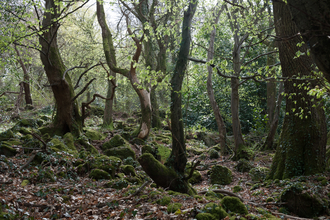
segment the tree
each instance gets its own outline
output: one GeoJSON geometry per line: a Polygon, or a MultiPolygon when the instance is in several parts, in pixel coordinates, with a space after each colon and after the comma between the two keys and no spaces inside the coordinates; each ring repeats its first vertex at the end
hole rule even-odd
{"type": "Polygon", "coordinates": [[[185,177],[184,174],[187,160],[182,113],[182,96],[181,92],[183,80],[187,65],[189,50],[190,52],[191,32],[191,24],[197,5],[197,1],[191,0],[186,11],[184,11],[184,16],[182,26],[182,38],[178,55],[171,81],[171,121],[172,143],[172,149],[171,154],[164,167],[158,162],[156,162],[150,154],[143,154],[139,159],[139,161],[146,173],[159,185],[163,187],[168,187],[175,191],[193,194],[193,193],[187,181],[191,177],[185,177]],[[160,168],[155,171],[155,167],[160,168]]]}
{"type": "MultiPolygon", "coordinates": [[[[59,2],[52,0],[46,0],[44,12],[42,18],[42,34],[38,36],[41,47],[40,56],[50,85],[52,89],[56,103],[56,115],[53,123],[55,130],[60,133],[72,132],[73,134],[77,135],[81,132],[82,126],[82,119],[79,112],[78,104],[71,80],[71,79],[61,57],[57,41],[57,36],[60,25],[59,20],[61,17],[64,10],[60,6],[59,2]]],[[[72,4],[68,2],[68,5],[63,7],[68,7],[72,4]]]]}
{"type": "Polygon", "coordinates": [[[287,78],[284,84],[286,96],[286,113],[281,134],[276,152],[271,168],[269,178],[276,179],[283,179],[301,175],[310,175],[324,171],[325,165],[325,157],[326,135],[325,117],[322,105],[315,97],[309,95],[308,91],[315,86],[317,82],[311,76],[313,63],[311,59],[307,54],[307,48],[298,34],[299,30],[291,19],[289,8],[283,1],[274,1],[273,3],[276,34],[278,40],[279,50],[279,55],[281,63],[283,77],[287,78]]]}
{"type": "Polygon", "coordinates": [[[330,27],[329,23],[330,19],[330,2],[327,0],[288,0],[289,9],[291,13],[293,20],[297,26],[299,31],[305,42],[311,50],[312,56],[315,62],[318,67],[323,73],[326,79],[330,82],[330,37],[329,39],[330,31],[330,27]]]}
{"type": "Polygon", "coordinates": [[[151,117],[152,111],[149,91],[148,91],[141,86],[141,83],[137,76],[137,71],[136,73],[137,66],[142,50],[142,43],[144,35],[142,35],[140,39],[134,35],[129,26],[128,21],[129,19],[127,14],[126,20],[127,22],[127,30],[135,43],[136,48],[135,53],[132,60],[130,64],[130,70],[126,69],[120,68],[114,62],[116,56],[114,47],[113,42],[112,35],[108,26],[106,23],[104,9],[103,4],[97,0],[97,13],[98,21],[102,31],[103,46],[105,55],[109,66],[111,70],[124,76],[128,78],[130,81],[139,98],[141,106],[141,112],[142,114],[140,126],[137,133],[137,137],[141,139],[145,139],[148,137],[151,127],[151,117]]]}

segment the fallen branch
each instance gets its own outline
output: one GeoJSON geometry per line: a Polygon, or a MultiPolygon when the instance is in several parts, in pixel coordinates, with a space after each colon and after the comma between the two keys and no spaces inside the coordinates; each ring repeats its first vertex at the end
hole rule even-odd
{"type": "Polygon", "coordinates": [[[0,181],[1,186],[3,184],[12,184],[13,183],[12,179],[11,181],[5,182],[0,181]]]}
{"type": "Polygon", "coordinates": [[[33,160],[38,152],[34,150],[32,151],[32,155],[26,163],[22,166],[21,167],[19,170],[21,171],[27,167],[33,160]]]}

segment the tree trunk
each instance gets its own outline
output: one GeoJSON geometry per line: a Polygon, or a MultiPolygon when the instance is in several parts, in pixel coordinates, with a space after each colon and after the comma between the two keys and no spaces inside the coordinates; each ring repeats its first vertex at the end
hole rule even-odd
{"type": "Polygon", "coordinates": [[[156,94],[156,90],[155,87],[152,87],[150,95],[151,99],[152,111],[152,127],[155,128],[161,128],[161,123],[159,111],[159,107],[156,94]]]}
{"type": "Polygon", "coordinates": [[[263,150],[272,150],[273,148],[274,140],[276,133],[276,132],[278,125],[279,117],[281,106],[283,95],[282,96],[283,90],[283,83],[280,83],[280,88],[279,88],[277,100],[275,110],[271,122],[266,140],[264,144],[260,149],[263,150]]]}
{"type": "Polygon", "coordinates": [[[112,119],[113,111],[113,106],[115,89],[115,85],[112,84],[117,82],[115,81],[116,73],[110,70],[110,73],[113,78],[114,78],[112,82],[109,79],[107,80],[108,84],[107,93],[107,97],[105,98],[109,99],[105,101],[105,105],[103,121],[103,126],[110,127],[112,130],[113,128],[113,117],[112,119]]]}
{"type": "Polygon", "coordinates": [[[197,1],[192,0],[189,4],[188,9],[184,13],[182,28],[182,38],[179,52],[172,79],[171,80],[171,107],[170,105],[171,112],[172,146],[172,151],[169,159],[167,165],[172,168],[178,173],[182,175],[184,174],[187,159],[184,132],[182,114],[182,98],[181,94],[182,84],[184,76],[186,69],[190,47],[191,35],[191,22],[197,7],[197,1]]]}
{"type": "MultiPolygon", "coordinates": [[[[207,68],[208,72],[207,85],[207,89],[208,95],[213,111],[217,125],[219,133],[220,145],[222,155],[227,155],[228,151],[226,143],[226,128],[220,112],[220,110],[214,96],[214,94],[212,82],[212,67],[208,65],[207,68]]],[[[214,27],[211,33],[208,51],[207,57],[207,61],[209,61],[213,59],[214,55],[214,44],[216,32],[216,28],[214,27]]],[[[220,9],[215,19],[214,24],[215,25],[217,24],[220,16],[221,12],[224,9],[220,9]]]]}
{"type": "Polygon", "coordinates": [[[54,0],[47,0],[45,3],[45,11],[43,16],[42,27],[48,27],[39,38],[39,41],[42,47],[42,52],[40,54],[42,62],[56,101],[56,115],[53,122],[54,126],[54,132],[63,134],[67,132],[71,132],[75,135],[79,135],[82,129],[81,118],[79,111],[77,100],[72,100],[75,96],[71,80],[68,73],[64,76],[63,76],[66,69],[62,60],[57,43],[57,32],[59,27],[59,23],[55,21],[59,18],[59,12],[60,8],[55,4],[54,0]]]}
{"type": "Polygon", "coordinates": [[[97,15],[98,21],[102,31],[103,47],[104,51],[107,61],[108,66],[113,72],[121,74],[129,79],[140,100],[141,110],[142,115],[141,122],[139,129],[135,133],[139,139],[147,139],[149,135],[151,126],[151,106],[150,93],[146,90],[139,87],[141,84],[137,77],[136,72],[136,64],[138,61],[141,54],[142,48],[141,41],[134,37],[134,40],[136,44],[136,50],[134,55],[131,64],[130,70],[118,68],[116,62],[116,56],[112,38],[112,35],[108,26],[106,23],[104,9],[103,5],[97,0],[97,15]]]}
{"type": "Polygon", "coordinates": [[[304,40],[311,50],[311,53],[314,60],[319,69],[323,72],[326,79],[330,82],[330,27],[329,23],[330,19],[330,0],[287,0],[290,9],[293,20],[297,26],[300,33],[304,40]]]}
{"type": "MultiPolygon", "coordinates": [[[[276,105],[276,98],[275,100],[276,92],[276,84],[275,79],[271,79],[270,81],[267,81],[267,105],[268,121],[268,125],[267,123],[268,128],[270,128],[274,118],[275,109],[276,105]]],[[[267,58],[267,66],[271,66],[271,65],[275,64],[275,59],[274,54],[270,54],[267,58]]],[[[274,47],[272,46],[268,46],[268,51],[273,51],[274,49],[274,47]]],[[[271,73],[271,76],[273,77],[275,76],[275,72],[274,69],[271,73]]]]}
{"type": "Polygon", "coordinates": [[[30,77],[29,77],[27,69],[22,59],[18,49],[17,48],[16,44],[14,47],[16,51],[18,58],[18,60],[22,68],[24,77],[23,84],[25,96],[25,101],[27,106],[33,104],[30,90],[30,85],[29,80],[30,82],[30,77]]]}
{"type": "Polygon", "coordinates": [[[301,36],[297,36],[298,30],[294,22],[292,21],[288,5],[278,1],[273,1],[276,36],[280,38],[279,45],[279,53],[282,69],[283,76],[294,78],[285,81],[284,86],[286,94],[286,114],[284,120],[283,126],[275,156],[271,168],[269,178],[274,179],[283,179],[303,175],[311,175],[317,173],[323,172],[325,167],[326,128],[324,111],[320,102],[315,101],[317,97],[308,96],[308,90],[316,85],[315,80],[303,79],[310,77],[312,69],[311,67],[313,63],[310,57],[306,55],[301,55],[295,58],[298,49],[303,53],[307,52],[306,44],[301,47],[296,46],[302,42],[301,36]]]}

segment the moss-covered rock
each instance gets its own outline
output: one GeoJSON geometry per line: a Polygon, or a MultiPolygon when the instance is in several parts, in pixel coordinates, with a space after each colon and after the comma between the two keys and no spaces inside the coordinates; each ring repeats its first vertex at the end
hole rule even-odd
{"type": "Polygon", "coordinates": [[[121,168],[123,172],[125,175],[136,176],[135,170],[133,166],[129,165],[124,165],[122,166],[121,167],[121,168]]]}
{"type": "Polygon", "coordinates": [[[114,179],[116,180],[112,180],[106,183],[104,186],[108,188],[121,189],[126,188],[129,184],[129,182],[124,179],[114,179]]]}
{"type": "Polygon", "coordinates": [[[42,120],[38,119],[21,119],[21,120],[17,122],[13,128],[14,130],[18,130],[20,126],[21,127],[29,127],[36,128],[40,126],[42,126],[43,122],[42,120]]]}
{"type": "Polygon", "coordinates": [[[88,139],[93,140],[102,140],[106,137],[101,132],[93,130],[87,130],[85,133],[86,137],[88,137],[88,139]]]}
{"type": "Polygon", "coordinates": [[[237,163],[237,165],[235,167],[236,171],[241,172],[249,172],[253,167],[252,165],[248,160],[244,159],[240,159],[237,163]]]}
{"type": "Polygon", "coordinates": [[[241,186],[237,185],[233,187],[233,193],[236,193],[242,191],[243,189],[241,186]]]}
{"type": "Polygon", "coordinates": [[[210,213],[198,213],[195,218],[198,220],[217,220],[217,218],[210,213]]]}
{"type": "Polygon", "coordinates": [[[238,197],[232,197],[226,196],[222,199],[221,203],[222,207],[227,211],[230,211],[235,213],[244,214],[248,214],[247,208],[245,206],[238,197]]]}
{"type": "Polygon", "coordinates": [[[211,203],[213,202],[209,203],[204,207],[203,211],[204,211],[213,215],[217,219],[224,219],[227,215],[228,217],[228,213],[220,206],[215,203],[211,203]]]}
{"type": "Polygon", "coordinates": [[[117,158],[124,159],[129,157],[133,157],[131,158],[136,159],[136,157],[135,153],[130,146],[123,146],[121,147],[117,147],[106,150],[104,152],[105,155],[119,157],[117,158]]]}
{"type": "Polygon", "coordinates": [[[72,135],[69,133],[70,134],[65,137],[68,139],[66,139],[70,145],[70,146],[65,145],[62,141],[55,137],[49,142],[48,141],[47,146],[51,148],[53,151],[58,152],[63,151],[77,156],[78,152],[74,146],[73,144],[72,146],[73,140],[71,140],[72,135]]]}
{"type": "Polygon", "coordinates": [[[252,168],[249,172],[249,176],[250,175],[252,180],[255,181],[263,181],[265,180],[267,175],[269,172],[269,168],[265,167],[254,167],[256,168],[252,168]]]}
{"type": "Polygon", "coordinates": [[[132,183],[133,185],[137,185],[142,184],[142,181],[139,177],[135,176],[128,176],[124,177],[124,181],[125,179],[126,181],[132,183]]]}
{"type": "Polygon", "coordinates": [[[104,108],[103,108],[99,106],[94,105],[90,105],[89,108],[90,115],[92,115],[102,117],[104,114],[104,108]]]}
{"type": "Polygon", "coordinates": [[[96,180],[104,179],[109,180],[112,178],[110,174],[107,172],[103,170],[99,169],[94,169],[90,172],[89,177],[96,180]]]}
{"type": "Polygon", "coordinates": [[[182,205],[181,203],[172,203],[168,205],[167,210],[168,213],[173,213],[180,209],[181,209],[182,205]]]}
{"type": "Polygon", "coordinates": [[[122,160],[120,158],[112,156],[101,155],[96,157],[95,158],[95,159],[89,162],[91,163],[90,165],[91,169],[98,168],[96,169],[101,169],[105,171],[111,175],[114,178],[116,170],[118,170],[121,164],[122,164],[122,160]]]}
{"type": "Polygon", "coordinates": [[[165,196],[159,200],[157,200],[157,203],[163,206],[165,206],[169,204],[170,204],[170,203],[172,199],[170,196],[165,196]]]}
{"type": "Polygon", "coordinates": [[[17,153],[16,149],[15,149],[11,147],[13,145],[9,144],[8,145],[8,141],[2,141],[4,142],[0,142],[0,155],[5,155],[7,157],[12,157],[16,155],[17,153]]]}
{"type": "Polygon", "coordinates": [[[222,199],[224,196],[223,194],[219,193],[215,193],[214,191],[210,190],[206,192],[205,197],[209,199],[216,200],[222,199]]]}
{"type": "Polygon", "coordinates": [[[136,122],[135,118],[131,117],[126,119],[126,123],[131,124],[135,124],[136,122]]]}
{"type": "Polygon", "coordinates": [[[216,143],[211,133],[207,133],[207,132],[202,131],[197,133],[197,138],[198,140],[202,140],[205,144],[206,146],[210,147],[216,145],[216,143]]]}
{"type": "Polygon", "coordinates": [[[253,159],[254,155],[254,151],[250,148],[244,145],[240,145],[238,149],[238,150],[233,158],[233,160],[237,161],[241,159],[244,159],[249,160],[253,159]]]}
{"type": "Polygon", "coordinates": [[[88,140],[85,136],[81,136],[76,140],[78,144],[82,145],[83,148],[92,155],[99,155],[99,153],[97,149],[92,145],[91,145],[88,140]]]}
{"type": "MultiPolygon", "coordinates": [[[[196,170],[195,169],[192,176],[188,181],[189,183],[194,184],[198,183],[202,181],[202,176],[200,172],[196,170]]],[[[191,169],[187,170],[187,175],[189,175],[190,171],[190,170],[191,169]]]]}
{"type": "Polygon", "coordinates": [[[103,144],[102,147],[103,150],[111,149],[116,147],[125,146],[129,146],[129,144],[124,138],[117,134],[108,141],[103,144]]]}
{"type": "Polygon", "coordinates": [[[6,141],[10,139],[15,137],[13,131],[9,129],[10,130],[5,131],[1,133],[0,134],[0,141],[6,141]]]}
{"type": "Polygon", "coordinates": [[[227,185],[231,183],[232,181],[232,172],[226,167],[218,165],[216,165],[211,168],[211,177],[210,175],[211,180],[211,184],[216,184],[227,185]]]}
{"type": "Polygon", "coordinates": [[[297,182],[284,189],[280,197],[281,202],[286,202],[285,206],[289,211],[294,213],[301,217],[308,218],[316,217],[322,214],[325,210],[326,205],[324,203],[321,198],[320,198],[316,195],[311,195],[307,192],[305,191],[306,187],[304,183],[301,183],[297,182]]]}
{"type": "Polygon", "coordinates": [[[220,156],[218,152],[217,150],[216,152],[216,150],[212,148],[212,150],[211,148],[208,152],[210,160],[211,159],[216,159],[220,157],[220,156]]]}

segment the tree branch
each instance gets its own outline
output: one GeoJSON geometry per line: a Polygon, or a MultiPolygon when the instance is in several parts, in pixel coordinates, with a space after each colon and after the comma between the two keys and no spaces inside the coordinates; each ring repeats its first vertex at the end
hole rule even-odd
{"type": "Polygon", "coordinates": [[[89,81],[81,91],[70,101],[73,102],[81,95],[81,94],[85,92],[85,91],[88,87],[96,78],[93,78],[93,79],[89,81]]]}

